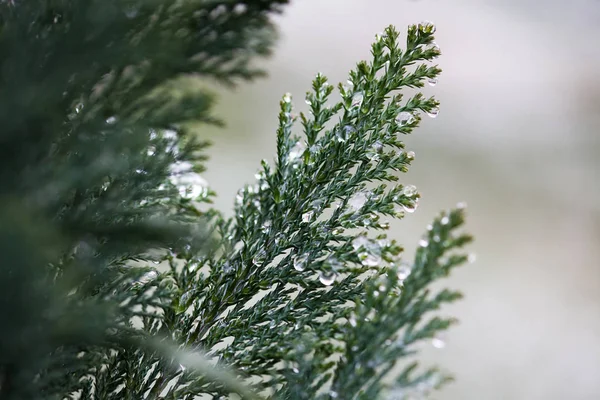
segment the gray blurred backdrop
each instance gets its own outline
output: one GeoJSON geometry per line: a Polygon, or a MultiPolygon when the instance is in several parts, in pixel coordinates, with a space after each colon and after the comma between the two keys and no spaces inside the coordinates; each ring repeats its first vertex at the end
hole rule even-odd
{"type": "Polygon", "coordinates": [[[429,19],[437,25],[437,41],[443,53],[438,62],[444,71],[437,86],[425,90],[442,101],[438,119],[424,119],[422,127],[406,138],[407,147],[417,152],[413,168],[401,181],[417,185],[422,195],[419,211],[394,225],[390,233],[411,250],[433,216],[460,201],[468,202],[468,228],[477,238],[471,249],[477,253],[477,262],[462,268],[444,284],[461,289],[467,298],[444,311],[461,319],[461,323],[447,334],[445,349],[425,349],[426,362],[438,364],[455,374],[457,381],[432,397],[438,399],[600,399],[600,186],[599,179],[600,121],[600,0],[295,0],[278,21],[282,37],[273,58],[264,63],[270,77],[230,92],[222,91],[217,113],[229,123],[225,130],[202,129],[201,134],[215,142],[205,178],[219,194],[216,206],[230,215],[235,193],[242,184],[251,182],[262,158],[273,160],[279,98],[286,92],[292,92],[297,109],[305,110],[303,98],[316,72],[323,72],[334,83],[346,80],[347,72],[358,61],[369,57],[369,47],[375,35],[391,23],[405,33],[407,25],[429,19]]]}

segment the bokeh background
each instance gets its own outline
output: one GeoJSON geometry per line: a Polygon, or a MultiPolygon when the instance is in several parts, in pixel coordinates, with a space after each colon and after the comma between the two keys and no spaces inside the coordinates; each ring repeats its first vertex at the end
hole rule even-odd
{"type": "Polygon", "coordinates": [[[296,0],[277,21],[282,35],[274,56],[264,64],[270,77],[230,92],[223,90],[216,113],[229,123],[225,130],[202,129],[200,133],[215,142],[205,178],[220,195],[215,206],[230,214],[236,189],[252,180],[262,158],[273,159],[278,102],[284,92],[292,92],[299,111],[305,107],[303,99],[316,72],[325,73],[332,83],[346,80],[347,73],[359,59],[368,59],[373,36],[392,23],[405,33],[407,25],[429,19],[437,25],[437,41],[443,53],[438,62],[444,71],[437,86],[425,90],[442,101],[438,119],[424,119],[422,127],[406,138],[407,147],[417,154],[412,170],[401,181],[417,185],[422,195],[419,210],[393,226],[391,233],[411,250],[430,220],[440,211],[463,201],[468,203],[468,228],[477,238],[471,248],[477,255],[477,262],[462,268],[443,284],[461,289],[467,298],[444,311],[461,319],[461,323],[447,334],[445,349],[424,349],[426,363],[435,363],[454,373],[457,381],[432,397],[438,399],[600,399],[600,117],[600,0],[296,0]]]}

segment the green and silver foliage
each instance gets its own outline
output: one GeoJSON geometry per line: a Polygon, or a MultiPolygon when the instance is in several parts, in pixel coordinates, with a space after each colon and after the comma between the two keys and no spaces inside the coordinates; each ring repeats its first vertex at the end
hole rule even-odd
{"type": "MultiPolygon", "coordinates": [[[[306,399],[352,399],[405,398],[437,388],[449,379],[434,369],[421,371],[413,361],[420,344],[429,340],[440,346],[439,333],[452,325],[454,319],[428,315],[443,304],[461,298],[459,293],[447,290],[431,294],[429,285],[469,258],[455,251],[472,239],[458,230],[464,218],[462,206],[441,215],[428,227],[412,260],[403,259],[401,246],[386,237],[387,218],[400,218],[416,209],[420,198],[414,186],[397,184],[397,172],[405,172],[415,156],[405,149],[401,136],[411,133],[424,114],[434,118],[438,112],[438,101],[418,93],[404,101],[399,89],[435,84],[439,69],[426,63],[441,54],[433,38],[435,27],[428,23],[409,27],[404,51],[400,49],[398,32],[390,26],[372,45],[372,62],[360,62],[350,76],[347,86],[339,85],[340,101],[332,100],[334,89],[323,75],[317,75],[306,98],[311,113],[299,115],[303,135],[294,135],[295,122],[291,95],[285,94],[280,104],[277,152],[273,167],[265,160],[254,184],[241,189],[236,200],[235,217],[230,220],[216,219],[216,231],[223,245],[209,255],[173,254],[167,258],[172,269],[160,277],[172,287],[172,302],[164,309],[160,328],[148,320],[145,329],[165,332],[184,347],[203,349],[216,364],[233,368],[259,398],[306,399]]],[[[173,399],[192,399],[201,392],[223,399],[231,388],[200,377],[194,372],[141,356],[138,360],[127,359],[143,374],[151,374],[144,388],[173,399]]],[[[125,376],[131,367],[117,363],[96,378],[105,380],[117,371],[125,376]]]]}
{"type": "Polygon", "coordinates": [[[211,94],[189,83],[191,74],[229,84],[261,75],[250,63],[252,57],[268,55],[274,32],[269,19],[287,0],[35,0],[0,1],[0,265],[0,399],[197,399],[201,394],[224,399],[234,392],[244,398],[345,399],[401,398],[426,392],[447,380],[434,370],[417,371],[412,361],[420,343],[432,339],[454,321],[427,314],[460,295],[452,291],[429,294],[429,285],[468,258],[452,252],[471,239],[456,231],[463,221],[462,208],[440,215],[425,234],[412,262],[401,258],[402,247],[384,235],[388,225],[381,219],[415,211],[420,197],[413,186],[386,186],[415,159],[398,138],[416,128],[423,113],[436,117],[439,104],[418,94],[404,101],[397,90],[435,84],[439,68],[424,64],[440,54],[433,40],[434,26],[427,23],[409,28],[405,50],[398,48],[398,33],[391,27],[372,44],[373,61],[359,63],[346,86],[340,86],[341,101],[331,101],[334,88],[319,74],[306,98],[311,114],[294,117],[290,94],[282,98],[277,135],[277,155],[272,167],[265,161],[255,183],[239,192],[234,219],[226,219],[206,206],[213,194],[199,177],[204,146],[187,133],[185,121],[220,122],[210,115],[211,94]],[[156,268],[162,260],[170,269],[156,268]],[[292,131],[301,124],[301,137],[292,131]]]}

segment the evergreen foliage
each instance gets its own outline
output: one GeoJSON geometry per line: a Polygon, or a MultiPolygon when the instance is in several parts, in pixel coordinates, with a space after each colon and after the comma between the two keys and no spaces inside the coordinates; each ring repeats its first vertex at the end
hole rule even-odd
{"type": "Polygon", "coordinates": [[[417,209],[419,196],[414,186],[394,184],[415,158],[400,139],[418,126],[422,113],[436,117],[439,103],[417,92],[406,100],[398,90],[434,84],[440,69],[426,64],[441,54],[433,38],[435,27],[427,22],[409,27],[404,48],[399,47],[400,34],[391,26],[372,45],[372,61],[359,63],[334,100],[335,88],[319,73],[306,97],[311,113],[294,115],[291,94],[281,99],[274,161],[263,160],[256,183],[242,188],[236,197],[235,216],[229,220],[208,205],[214,195],[200,178],[205,145],[188,132],[186,121],[221,122],[210,114],[212,94],[191,84],[190,76],[212,79],[228,85],[262,75],[250,62],[254,57],[268,55],[275,36],[269,15],[278,12],[286,0],[145,0],[40,0],[0,2],[0,51],[1,57],[0,124],[0,399],[194,399],[200,396],[293,399],[353,399],[408,398],[438,387],[449,379],[434,369],[420,370],[414,360],[420,344],[448,328],[455,320],[429,314],[461,296],[450,289],[431,293],[430,285],[468,259],[457,250],[472,239],[459,231],[465,217],[462,207],[440,214],[427,229],[412,261],[402,256],[402,247],[384,234],[390,225],[383,218],[398,218],[417,209]]]}

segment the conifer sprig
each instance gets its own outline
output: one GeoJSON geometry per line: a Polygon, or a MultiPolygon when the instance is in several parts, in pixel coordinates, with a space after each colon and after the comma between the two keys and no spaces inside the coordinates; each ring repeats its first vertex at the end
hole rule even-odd
{"type": "MultiPolygon", "coordinates": [[[[184,257],[182,268],[171,258],[172,274],[180,293],[171,322],[188,346],[202,346],[222,364],[235,367],[259,393],[267,397],[305,399],[323,398],[374,399],[390,388],[382,380],[389,375],[396,376],[396,386],[407,393],[412,387],[437,387],[448,379],[430,370],[414,377],[412,364],[401,370],[395,365],[416,352],[417,344],[448,328],[454,320],[437,317],[429,318],[428,313],[460,297],[458,293],[446,290],[430,297],[428,286],[466,260],[466,255],[447,255],[471,239],[454,231],[464,222],[461,208],[441,215],[429,228],[413,261],[402,260],[400,244],[387,238],[385,217],[400,217],[417,209],[419,196],[414,186],[398,184],[388,187],[412,162],[415,154],[406,150],[399,136],[411,133],[424,114],[436,117],[439,103],[418,93],[403,102],[400,89],[435,82],[440,68],[424,64],[441,54],[433,39],[434,26],[426,23],[409,27],[405,51],[398,46],[399,33],[391,26],[375,38],[371,62],[360,62],[352,72],[347,86],[339,85],[340,101],[331,101],[334,89],[320,73],[313,81],[313,90],[305,95],[310,114],[300,113],[302,136],[293,134],[297,122],[290,94],[285,95],[280,104],[276,158],[273,167],[264,159],[255,184],[241,189],[236,199],[235,218],[219,223],[224,253],[205,258],[184,257]]],[[[213,394],[222,393],[209,384],[203,388],[213,394]]]]}

